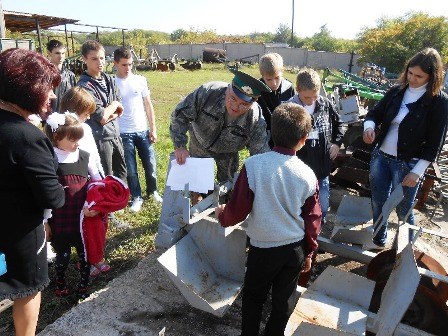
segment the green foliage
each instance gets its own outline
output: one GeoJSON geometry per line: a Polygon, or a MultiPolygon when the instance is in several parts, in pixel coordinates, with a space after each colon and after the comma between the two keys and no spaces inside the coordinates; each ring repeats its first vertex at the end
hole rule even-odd
{"type": "Polygon", "coordinates": [[[17,32],[11,32],[10,30],[6,29],[5,36],[6,38],[17,39],[23,39],[27,38],[22,34],[17,32]]]}
{"type": "Polygon", "coordinates": [[[354,52],[358,53],[360,46],[360,45],[357,41],[353,40],[343,39],[338,39],[337,44],[337,50],[335,51],[342,52],[348,52],[346,53],[354,52]]]}
{"type": "Polygon", "coordinates": [[[337,51],[337,39],[331,36],[329,29],[324,25],[320,27],[320,31],[312,36],[312,37],[306,40],[305,45],[307,48],[318,51],[337,51]]]}
{"type": "Polygon", "coordinates": [[[274,40],[274,34],[272,33],[259,33],[255,32],[250,34],[249,35],[248,37],[251,42],[256,43],[265,43],[270,42],[274,40]]]}
{"type": "Polygon", "coordinates": [[[289,44],[291,40],[291,32],[292,32],[288,25],[284,24],[280,24],[277,29],[273,39],[273,42],[280,43],[287,43],[289,44]]]}
{"type": "Polygon", "coordinates": [[[360,61],[366,61],[376,63],[387,68],[387,71],[396,73],[401,71],[406,60],[420,50],[426,47],[432,47],[438,50],[444,59],[444,63],[448,62],[448,24],[447,17],[441,16],[435,18],[423,13],[413,13],[411,12],[401,17],[395,18],[390,18],[384,17],[378,20],[376,28],[364,28],[357,37],[360,45],[359,51],[362,56],[360,61]]]}

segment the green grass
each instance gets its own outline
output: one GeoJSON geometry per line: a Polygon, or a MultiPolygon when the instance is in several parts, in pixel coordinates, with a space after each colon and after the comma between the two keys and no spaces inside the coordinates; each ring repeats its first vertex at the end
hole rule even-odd
{"type": "MultiPolygon", "coordinates": [[[[179,67],[175,72],[142,71],[138,72],[147,78],[151,92],[151,98],[155,109],[158,140],[156,144],[158,186],[159,192],[163,194],[167,172],[169,156],[173,149],[169,133],[170,114],[180,100],[200,85],[209,81],[220,81],[231,82],[232,74],[221,64],[205,64],[201,70],[189,71],[179,67]]],[[[91,292],[98,290],[106,286],[109,281],[137,265],[139,261],[155,249],[155,239],[161,207],[151,200],[144,202],[141,213],[133,214],[126,209],[124,213],[116,215],[119,219],[130,224],[130,229],[120,230],[111,226],[107,234],[106,260],[112,267],[110,272],[92,280],[91,292]]],[[[53,322],[77,303],[74,295],[64,298],[58,298],[53,295],[54,285],[52,282],[49,287],[43,291],[41,310],[38,326],[38,332],[53,322]]],[[[13,335],[12,308],[0,314],[0,335],[13,335]]],[[[73,261],[67,273],[68,284],[71,289],[75,289],[79,278],[78,272],[73,267],[77,257],[73,250],[72,257],[73,261]]],[[[259,78],[258,66],[244,66],[241,70],[259,78]]],[[[145,190],[144,174],[139,163],[139,171],[142,189],[145,190]]],[[[285,77],[294,82],[295,75],[289,72],[284,72],[285,77]]],[[[54,278],[54,269],[50,267],[50,279],[54,278]]]]}

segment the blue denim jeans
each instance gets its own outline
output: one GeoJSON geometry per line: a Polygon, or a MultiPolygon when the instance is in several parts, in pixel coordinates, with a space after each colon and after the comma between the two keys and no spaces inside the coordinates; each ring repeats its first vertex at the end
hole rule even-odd
{"type": "MultiPolygon", "coordinates": [[[[372,154],[370,166],[370,180],[372,203],[373,219],[374,223],[380,217],[383,206],[390,194],[396,186],[402,182],[404,178],[414,167],[418,160],[417,158],[407,162],[397,159],[389,158],[381,154],[378,148],[375,148],[372,154]]],[[[421,182],[420,180],[415,187],[403,187],[404,198],[395,209],[399,220],[402,221],[412,207],[416,197],[417,192],[421,182]]],[[[381,245],[385,245],[387,238],[387,220],[373,239],[374,243],[381,245]]],[[[414,224],[414,216],[412,211],[407,219],[408,224],[414,224]]]]}
{"type": "Polygon", "coordinates": [[[138,175],[137,166],[136,151],[137,149],[145,174],[147,196],[157,190],[156,163],[155,152],[149,138],[149,131],[142,131],[144,132],[128,133],[122,133],[121,136],[123,143],[125,160],[127,167],[127,180],[132,197],[141,197],[142,193],[138,175]]]}
{"type": "Polygon", "coordinates": [[[330,187],[329,182],[329,178],[328,176],[324,178],[319,180],[318,179],[319,189],[319,200],[322,213],[322,217],[321,224],[323,225],[325,221],[325,218],[329,207],[330,187]]]}

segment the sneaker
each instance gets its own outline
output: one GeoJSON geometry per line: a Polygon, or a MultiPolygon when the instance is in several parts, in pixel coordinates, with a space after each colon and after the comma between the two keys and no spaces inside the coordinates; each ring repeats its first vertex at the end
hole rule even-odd
{"type": "Polygon", "coordinates": [[[141,209],[143,203],[143,199],[140,197],[135,197],[132,202],[131,206],[130,207],[130,211],[135,212],[139,212],[141,209]]]}
{"type": "Polygon", "coordinates": [[[153,192],[151,196],[152,196],[153,200],[158,203],[163,203],[163,199],[156,190],[155,192],[153,192]]]}
{"type": "Polygon", "coordinates": [[[102,273],[106,273],[110,271],[111,268],[110,265],[109,265],[104,262],[100,262],[94,265],[91,265],[90,276],[96,276],[102,273]]]}

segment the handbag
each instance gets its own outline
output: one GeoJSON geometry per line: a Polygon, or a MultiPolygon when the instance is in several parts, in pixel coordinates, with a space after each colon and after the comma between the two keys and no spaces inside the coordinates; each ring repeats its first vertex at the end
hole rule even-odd
{"type": "Polygon", "coordinates": [[[5,254],[1,252],[0,253],[0,276],[4,275],[7,271],[5,256],[5,254]]]}

